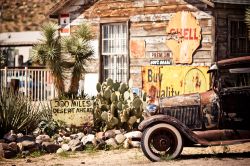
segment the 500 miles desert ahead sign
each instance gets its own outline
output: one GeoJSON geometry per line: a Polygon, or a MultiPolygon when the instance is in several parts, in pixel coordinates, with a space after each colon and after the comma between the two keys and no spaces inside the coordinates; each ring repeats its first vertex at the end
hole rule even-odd
{"type": "Polygon", "coordinates": [[[93,116],[92,112],[93,104],[92,100],[52,100],[51,102],[53,118],[55,120],[59,120],[63,121],[68,125],[73,125],[80,126],[84,123],[88,122],[89,123],[93,123],[93,116]]]}

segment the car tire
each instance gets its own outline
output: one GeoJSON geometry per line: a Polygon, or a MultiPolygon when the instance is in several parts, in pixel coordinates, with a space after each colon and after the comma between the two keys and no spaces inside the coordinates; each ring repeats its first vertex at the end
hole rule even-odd
{"type": "Polygon", "coordinates": [[[160,123],[146,129],[143,133],[141,143],[142,150],[145,155],[149,160],[154,161],[158,161],[166,159],[173,159],[178,157],[182,151],[183,147],[183,142],[182,137],[179,131],[173,126],[169,124],[164,123],[160,123]]]}

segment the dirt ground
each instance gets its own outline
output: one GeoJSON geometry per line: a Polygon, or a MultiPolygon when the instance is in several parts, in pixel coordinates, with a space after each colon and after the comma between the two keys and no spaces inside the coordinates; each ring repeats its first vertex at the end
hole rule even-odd
{"type": "Polygon", "coordinates": [[[105,151],[97,151],[70,153],[70,155],[47,154],[39,157],[30,157],[15,159],[0,159],[0,165],[9,166],[70,166],[87,165],[85,166],[104,165],[110,166],[114,165],[116,166],[125,165],[136,165],[155,166],[153,165],[161,166],[165,165],[172,166],[212,166],[250,166],[250,143],[245,143],[245,144],[225,146],[221,146],[202,148],[184,148],[182,154],[178,159],[174,160],[170,160],[159,162],[152,162],[147,159],[144,155],[141,149],[136,148],[132,149],[124,149],[105,151]]]}

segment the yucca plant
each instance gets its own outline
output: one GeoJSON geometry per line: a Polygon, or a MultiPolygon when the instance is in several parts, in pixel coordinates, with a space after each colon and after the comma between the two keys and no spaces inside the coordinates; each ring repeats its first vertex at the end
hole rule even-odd
{"type": "Polygon", "coordinates": [[[250,40],[250,7],[246,9],[245,16],[245,21],[247,25],[248,29],[248,37],[250,40]]]}
{"type": "Polygon", "coordinates": [[[37,127],[43,117],[44,117],[44,113],[38,109],[36,108],[39,106],[32,105],[26,97],[21,94],[14,93],[12,90],[2,89],[1,88],[0,97],[0,137],[1,139],[3,135],[11,130],[14,130],[15,132],[30,133],[37,127]]]}
{"type": "Polygon", "coordinates": [[[65,89],[64,84],[64,78],[62,65],[63,63],[63,59],[61,49],[61,43],[60,38],[58,34],[58,26],[53,23],[49,23],[42,26],[42,32],[43,38],[40,43],[34,46],[33,51],[33,55],[32,60],[44,65],[50,69],[52,73],[54,83],[59,95],[63,94],[65,89]]]}
{"type": "Polygon", "coordinates": [[[5,58],[2,51],[0,51],[0,68],[4,66],[5,62],[5,58]]]}
{"type": "Polygon", "coordinates": [[[74,33],[69,37],[64,38],[63,41],[63,47],[65,51],[66,52],[71,56],[72,60],[71,66],[69,65],[70,68],[72,68],[72,73],[71,82],[69,90],[69,93],[75,96],[76,96],[78,91],[79,85],[79,79],[80,81],[82,75],[85,71],[84,65],[85,67],[87,60],[89,60],[93,54],[93,51],[90,45],[90,41],[92,37],[90,29],[87,25],[84,24],[79,26],[75,33],[74,33]]]}

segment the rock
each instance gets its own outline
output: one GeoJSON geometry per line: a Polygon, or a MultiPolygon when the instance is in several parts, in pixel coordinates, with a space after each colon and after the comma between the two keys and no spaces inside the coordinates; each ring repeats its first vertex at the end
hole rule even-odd
{"type": "Polygon", "coordinates": [[[134,138],[141,139],[142,135],[142,132],[138,131],[131,131],[133,132],[129,132],[123,135],[127,138],[129,138],[133,139],[134,138]]]}
{"type": "Polygon", "coordinates": [[[123,134],[119,134],[115,136],[115,139],[118,144],[119,144],[123,143],[126,138],[123,134]]]}
{"type": "Polygon", "coordinates": [[[70,150],[70,146],[67,144],[62,144],[61,149],[63,149],[63,151],[69,151],[70,150]]]}
{"type": "Polygon", "coordinates": [[[122,134],[124,132],[122,131],[123,129],[120,130],[114,130],[115,134],[115,135],[122,134]]]}
{"type": "Polygon", "coordinates": [[[77,137],[78,135],[77,139],[81,140],[85,135],[84,133],[80,132],[81,133],[77,133],[77,137]]]}
{"type": "Polygon", "coordinates": [[[116,134],[115,134],[114,130],[109,130],[105,132],[104,135],[105,139],[114,138],[116,134]]]}
{"type": "Polygon", "coordinates": [[[95,136],[96,135],[90,134],[89,134],[85,136],[81,139],[81,143],[82,141],[83,145],[87,145],[85,144],[90,143],[94,142],[95,136]]]}
{"type": "Polygon", "coordinates": [[[83,145],[81,143],[80,145],[72,147],[72,149],[71,147],[72,151],[82,151],[83,149],[83,145]]]}
{"type": "Polygon", "coordinates": [[[111,138],[107,140],[104,142],[108,145],[112,146],[113,148],[117,148],[118,146],[118,145],[115,140],[114,138],[111,138]]]}
{"type": "Polygon", "coordinates": [[[82,144],[80,140],[76,139],[74,140],[72,140],[68,143],[69,147],[74,147],[79,145],[82,144]]]}
{"type": "Polygon", "coordinates": [[[22,133],[18,133],[17,136],[17,138],[20,138],[24,136],[22,133]]]}
{"type": "Polygon", "coordinates": [[[35,137],[32,135],[23,135],[25,136],[19,137],[17,138],[16,142],[30,141],[31,141],[35,142],[35,137]]]}
{"type": "Polygon", "coordinates": [[[76,134],[71,134],[70,137],[71,139],[75,139],[79,136],[76,134]]]}
{"type": "Polygon", "coordinates": [[[131,141],[130,144],[133,148],[139,148],[141,145],[140,141],[131,141]]]}
{"type": "Polygon", "coordinates": [[[17,153],[19,151],[19,147],[18,147],[16,142],[12,142],[8,144],[10,149],[12,150],[10,151],[13,151],[17,153]]]}
{"type": "Polygon", "coordinates": [[[64,139],[62,137],[58,137],[57,140],[58,144],[59,143],[63,142],[64,139]]]}
{"type": "Polygon", "coordinates": [[[50,140],[50,136],[46,135],[39,135],[36,137],[36,141],[35,142],[39,144],[42,144],[42,142],[49,142],[50,140]]]}
{"type": "Polygon", "coordinates": [[[41,132],[42,131],[38,128],[34,130],[33,133],[34,136],[38,136],[41,132]]]}
{"type": "Polygon", "coordinates": [[[127,138],[124,142],[123,147],[126,149],[130,148],[131,144],[130,146],[131,138],[127,138]]]}
{"type": "Polygon", "coordinates": [[[52,142],[43,142],[42,145],[43,149],[47,151],[49,153],[55,153],[60,147],[60,145],[56,144],[55,144],[52,142]]]}
{"type": "Polygon", "coordinates": [[[23,150],[28,150],[33,149],[37,147],[35,141],[23,140],[25,141],[19,142],[22,144],[23,148],[23,150]]]}
{"type": "Polygon", "coordinates": [[[64,142],[68,142],[72,139],[69,137],[64,136],[62,137],[64,141],[64,142]]]}
{"type": "Polygon", "coordinates": [[[104,132],[99,132],[97,133],[96,134],[96,139],[99,140],[103,139],[104,137],[104,132]]]}
{"type": "Polygon", "coordinates": [[[8,158],[12,158],[16,156],[17,152],[17,151],[12,149],[7,143],[0,143],[0,157],[6,158],[10,159],[8,158]]]}
{"type": "Polygon", "coordinates": [[[3,138],[8,142],[15,142],[17,138],[17,136],[12,129],[11,131],[5,134],[3,138]]]}
{"type": "Polygon", "coordinates": [[[22,144],[23,143],[17,143],[18,148],[20,152],[24,150],[24,148],[22,144]]]}
{"type": "Polygon", "coordinates": [[[65,151],[61,148],[60,148],[58,149],[57,149],[56,153],[59,154],[64,152],[65,151]]]}

